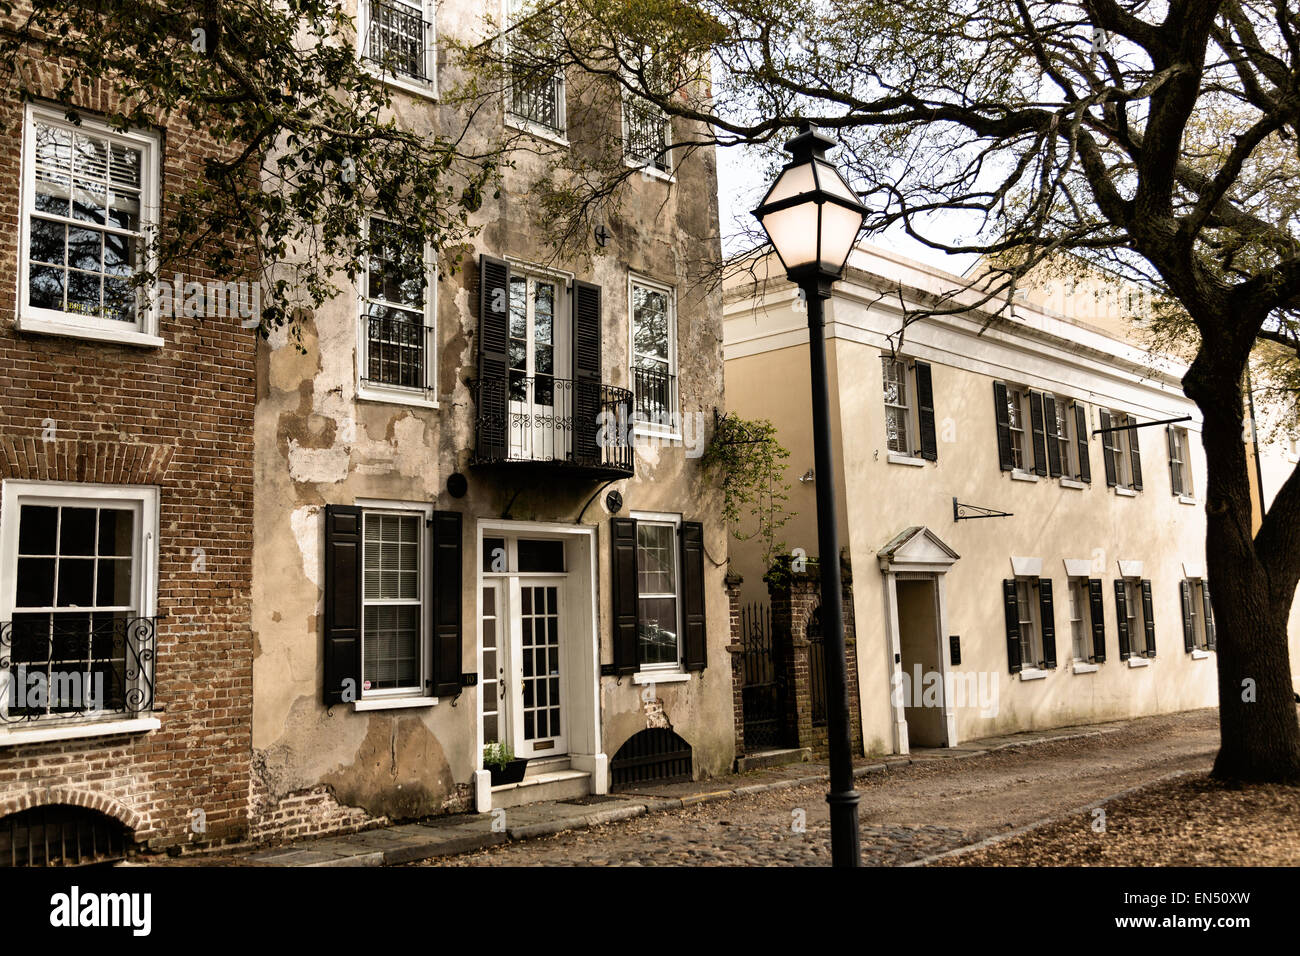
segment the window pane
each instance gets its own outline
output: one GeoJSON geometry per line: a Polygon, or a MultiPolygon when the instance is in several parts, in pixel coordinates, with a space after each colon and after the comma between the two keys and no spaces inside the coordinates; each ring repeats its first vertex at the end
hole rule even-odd
{"type": "Polygon", "coordinates": [[[640,610],[639,633],[642,664],[670,664],[678,661],[676,598],[641,598],[639,604],[640,610]]]}
{"type": "Polygon", "coordinates": [[[518,570],[522,572],[549,572],[564,573],[564,542],[557,540],[538,540],[520,539],[518,543],[518,570]]]}
{"type": "Polygon", "coordinates": [[[675,566],[674,529],[672,525],[638,523],[638,588],[640,594],[675,594],[675,566]]]}
{"type": "Polygon", "coordinates": [[[668,357],[668,299],[663,292],[634,284],[632,292],[634,324],[634,348],[636,352],[665,359],[668,357]]]}
{"type": "Polygon", "coordinates": [[[363,675],[366,690],[373,690],[415,686],[418,684],[418,653],[419,607],[412,605],[408,606],[372,605],[365,608],[365,629],[363,675]]]}
{"type": "Polygon", "coordinates": [[[21,511],[19,538],[19,553],[26,555],[48,555],[56,552],[56,532],[58,521],[58,508],[49,506],[23,505],[21,511]]]}

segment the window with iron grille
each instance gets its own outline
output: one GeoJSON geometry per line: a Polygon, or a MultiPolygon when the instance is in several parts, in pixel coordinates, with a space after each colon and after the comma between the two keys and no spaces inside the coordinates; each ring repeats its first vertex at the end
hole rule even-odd
{"type": "Polygon", "coordinates": [[[402,0],[360,0],[365,12],[363,50],[364,56],[388,76],[424,85],[433,84],[435,62],[432,3],[425,0],[406,2],[402,0]]]}
{"type": "Polygon", "coordinates": [[[673,289],[633,278],[630,282],[630,310],[632,321],[632,373],[634,400],[633,418],[640,426],[675,432],[678,426],[677,416],[675,332],[675,298],[673,289]]]}
{"type": "Polygon", "coordinates": [[[511,30],[528,12],[526,4],[521,0],[506,0],[506,58],[512,64],[510,80],[507,92],[507,120],[514,125],[552,137],[564,137],[567,128],[565,93],[565,81],[563,73],[552,74],[529,67],[526,56],[511,56],[511,50],[519,41],[514,38],[511,30]]]}
{"type": "Polygon", "coordinates": [[[152,709],[155,642],[153,613],[157,531],[157,493],[151,488],[6,481],[2,511],[6,517],[0,551],[0,720],[29,722],[71,718],[89,720],[138,715],[152,709]]]}
{"type": "Polygon", "coordinates": [[[669,147],[671,143],[671,121],[663,111],[653,104],[630,94],[625,94],[623,104],[624,150],[625,159],[631,164],[666,175],[671,175],[673,167],[669,147]]]}
{"type": "Polygon", "coordinates": [[[364,389],[381,389],[421,396],[433,390],[432,363],[432,258],[428,248],[416,249],[401,240],[391,223],[372,216],[368,222],[369,251],[361,299],[361,383],[364,389]]]}

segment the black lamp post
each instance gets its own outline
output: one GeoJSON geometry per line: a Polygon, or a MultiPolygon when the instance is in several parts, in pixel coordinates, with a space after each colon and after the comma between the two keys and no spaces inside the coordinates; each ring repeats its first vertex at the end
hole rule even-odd
{"type": "Polygon", "coordinates": [[[811,125],[785,145],[792,157],[753,214],[758,218],[791,279],[805,295],[808,317],[821,595],[821,616],[827,652],[826,679],[831,786],[827,799],[830,806],[833,866],[860,866],[857,802],[860,798],[853,787],[849,702],[843,621],[834,460],[830,428],[823,303],[830,296],[833,282],[840,278],[859,231],[866,209],[824,154],[836,141],[811,125]]]}

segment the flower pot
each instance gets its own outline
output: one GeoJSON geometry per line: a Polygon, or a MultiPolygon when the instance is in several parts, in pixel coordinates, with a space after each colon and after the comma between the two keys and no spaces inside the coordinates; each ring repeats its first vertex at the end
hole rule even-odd
{"type": "Polygon", "coordinates": [[[503,767],[488,766],[491,776],[491,786],[519,783],[524,777],[528,760],[527,758],[518,758],[512,760],[503,767]]]}

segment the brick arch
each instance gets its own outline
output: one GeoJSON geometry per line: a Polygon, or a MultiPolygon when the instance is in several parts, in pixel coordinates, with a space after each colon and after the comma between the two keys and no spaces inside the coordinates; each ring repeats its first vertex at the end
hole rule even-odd
{"type": "Polygon", "coordinates": [[[100,812],[118,821],[134,834],[142,828],[145,822],[142,815],[119,801],[104,794],[64,787],[53,787],[48,789],[19,795],[0,801],[0,818],[35,807],[50,805],[71,805],[100,812]]]}

